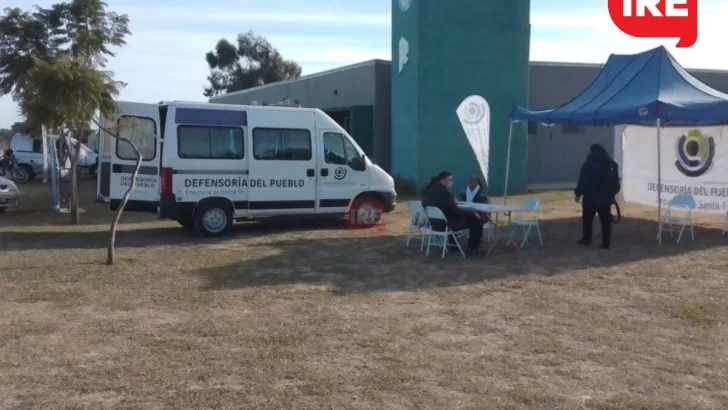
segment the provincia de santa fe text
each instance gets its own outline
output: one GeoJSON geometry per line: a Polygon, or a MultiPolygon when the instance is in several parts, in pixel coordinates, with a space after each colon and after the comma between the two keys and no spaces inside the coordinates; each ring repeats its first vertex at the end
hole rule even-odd
{"type": "Polygon", "coordinates": [[[695,199],[696,205],[694,211],[706,213],[725,214],[728,210],[728,140],[725,127],[666,127],[661,130],[660,159],[661,182],[658,182],[658,154],[654,127],[628,126],[624,131],[622,137],[623,159],[623,192],[625,201],[654,206],[658,206],[658,193],[660,193],[663,207],[667,207],[676,195],[690,195],[695,199]]]}

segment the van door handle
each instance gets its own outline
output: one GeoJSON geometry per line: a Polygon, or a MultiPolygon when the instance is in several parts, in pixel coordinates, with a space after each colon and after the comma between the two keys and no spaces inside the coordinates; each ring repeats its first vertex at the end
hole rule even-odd
{"type": "Polygon", "coordinates": [[[315,170],[313,169],[307,169],[307,176],[310,177],[314,177],[315,175],[315,170]]]}
{"type": "Polygon", "coordinates": [[[322,168],[320,171],[320,175],[325,177],[328,176],[328,168],[322,168]]]}

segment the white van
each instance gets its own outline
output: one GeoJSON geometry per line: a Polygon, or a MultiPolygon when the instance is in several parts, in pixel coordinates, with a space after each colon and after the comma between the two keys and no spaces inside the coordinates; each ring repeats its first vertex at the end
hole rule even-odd
{"type": "MultiPolygon", "coordinates": [[[[134,128],[120,131],[141,146],[143,161],[132,196],[127,206],[129,210],[157,210],[161,218],[173,220],[206,236],[224,236],[234,221],[262,218],[300,216],[333,216],[358,215],[360,209],[376,209],[390,213],[397,204],[393,178],[367,158],[363,151],[341,126],[320,110],[308,108],[274,107],[178,102],[147,104],[120,102],[121,116],[135,117],[134,128]],[[152,143],[148,136],[161,136],[152,143]]],[[[114,140],[102,131],[100,181],[104,179],[104,169],[108,172],[108,189],[99,188],[99,196],[108,199],[113,210],[118,206],[128,186],[135,163],[133,151],[124,142],[114,140]]],[[[117,125],[119,117],[104,120],[108,126],[117,125]]]]}
{"type": "MultiPolygon", "coordinates": [[[[43,142],[42,138],[34,138],[28,135],[17,134],[11,139],[10,146],[18,162],[18,166],[22,168],[27,172],[29,176],[28,180],[32,180],[38,175],[42,175],[44,166],[43,153],[43,142]]],[[[92,150],[85,145],[81,143],[82,153],[77,164],[78,169],[91,176],[96,176],[97,160],[97,156],[92,150]]],[[[48,135],[47,138],[55,141],[56,149],[60,151],[60,144],[58,135],[48,135]]],[[[77,140],[71,137],[71,144],[75,146],[77,140]]],[[[67,166],[70,167],[70,161],[67,166]]]]}

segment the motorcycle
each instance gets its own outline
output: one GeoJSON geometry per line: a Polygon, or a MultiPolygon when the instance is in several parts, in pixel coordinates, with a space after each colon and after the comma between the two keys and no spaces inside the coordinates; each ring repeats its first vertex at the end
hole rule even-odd
{"type": "Polygon", "coordinates": [[[24,183],[29,180],[30,176],[26,170],[18,166],[17,161],[12,151],[8,150],[8,155],[4,158],[0,159],[0,177],[8,177],[12,180],[17,183],[24,183]]]}

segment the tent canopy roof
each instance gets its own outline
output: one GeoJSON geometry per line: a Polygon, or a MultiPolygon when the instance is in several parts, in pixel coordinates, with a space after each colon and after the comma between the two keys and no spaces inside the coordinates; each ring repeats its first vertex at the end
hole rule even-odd
{"type": "Polygon", "coordinates": [[[654,125],[659,118],[663,125],[714,125],[728,123],[728,95],[712,89],[688,73],[664,47],[660,47],[632,55],[611,55],[600,73],[588,88],[569,102],[555,109],[539,111],[531,111],[522,107],[514,107],[511,118],[517,121],[528,121],[549,124],[575,124],[605,126],[627,124],[654,125]]]}

